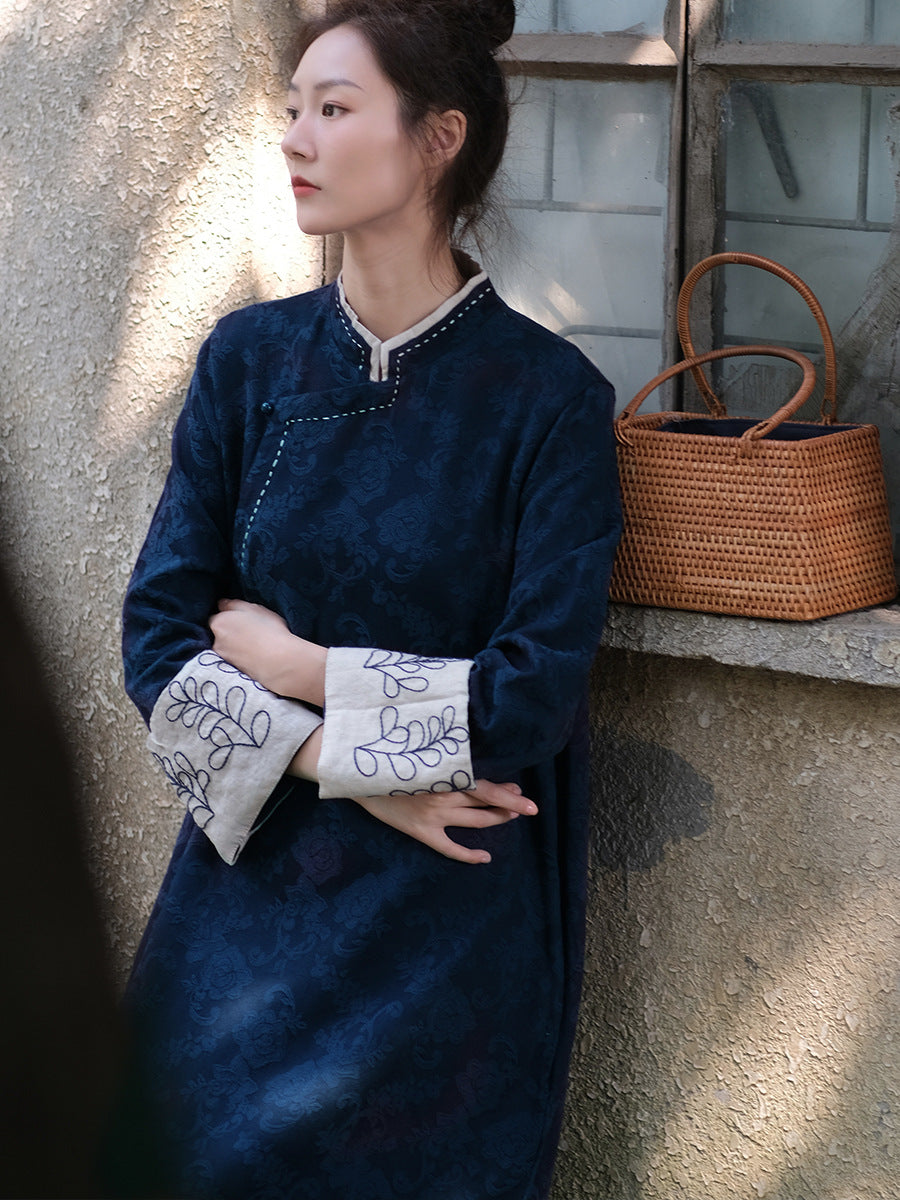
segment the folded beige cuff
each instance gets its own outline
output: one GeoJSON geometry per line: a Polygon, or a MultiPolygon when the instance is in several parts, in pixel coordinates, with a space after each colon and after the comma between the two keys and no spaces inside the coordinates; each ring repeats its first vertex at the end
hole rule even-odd
{"type": "Polygon", "coordinates": [[[255,820],[299,748],[323,719],[298,701],[276,696],[211,651],[204,651],[185,666],[159,697],[151,716],[148,746],[195,821],[227,863],[234,864],[252,831],[255,820]]]}
{"type": "Polygon", "coordinates": [[[335,647],[328,650],[325,685],[325,722],[318,768],[320,797],[325,798],[368,796],[398,793],[465,790],[474,786],[468,728],[468,681],[472,660],[429,658],[376,649],[335,647]]]}

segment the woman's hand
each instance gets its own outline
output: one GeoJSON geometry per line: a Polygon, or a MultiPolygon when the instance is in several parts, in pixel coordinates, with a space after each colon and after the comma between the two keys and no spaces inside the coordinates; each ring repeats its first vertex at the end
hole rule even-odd
{"type": "Polygon", "coordinates": [[[263,606],[240,600],[221,600],[218,605],[219,611],[210,618],[209,624],[213,637],[213,649],[224,659],[274,693],[322,707],[324,703],[324,684],[327,649],[292,634],[283,618],[263,606]]]}
{"type": "Polygon", "coordinates": [[[534,816],[538,811],[536,805],[521,793],[521,789],[514,783],[497,784],[479,779],[472,790],[461,792],[420,793],[411,796],[395,795],[355,798],[356,802],[381,821],[425,844],[445,856],[460,862],[473,864],[490,863],[491,855],[486,851],[467,847],[453,841],[446,833],[446,826],[481,829],[504,824],[521,815],[534,816]]]}

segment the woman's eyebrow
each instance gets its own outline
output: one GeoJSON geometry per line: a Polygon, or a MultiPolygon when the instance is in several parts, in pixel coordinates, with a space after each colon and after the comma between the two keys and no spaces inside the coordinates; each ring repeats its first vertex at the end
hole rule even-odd
{"type": "MultiPolygon", "coordinates": [[[[360,85],[346,78],[336,78],[325,80],[314,85],[313,91],[317,93],[328,90],[335,87],[350,87],[360,90],[364,90],[360,85]]],[[[289,86],[289,92],[297,92],[300,90],[292,80],[289,86]]]]}

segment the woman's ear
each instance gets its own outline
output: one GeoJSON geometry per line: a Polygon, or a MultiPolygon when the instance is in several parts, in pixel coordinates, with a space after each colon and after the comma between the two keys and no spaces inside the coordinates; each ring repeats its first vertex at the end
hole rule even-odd
{"type": "Polygon", "coordinates": [[[430,117],[426,143],[428,151],[434,165],[447,165],[456,157],[465,142],[467,130],[467,120],[464,114],[458,110],[448,110],[444,112],[434,114],[430,117]]]}

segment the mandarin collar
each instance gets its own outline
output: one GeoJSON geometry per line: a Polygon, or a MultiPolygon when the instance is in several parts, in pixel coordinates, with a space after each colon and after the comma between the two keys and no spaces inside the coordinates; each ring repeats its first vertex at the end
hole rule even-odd
{"type": "Polygon", "coordinates": [[[439,354],[443,342],[458,332],[495,292],[485,271],[480,270],[437,309],[415,325],[387,340],[381,341],[363,325],[346,299],[340,275],[331,287],[332,326],[339,345],[369,381],[382,382],[399,374],[401,364],[407,355],[427,345],[439,354]]]}

